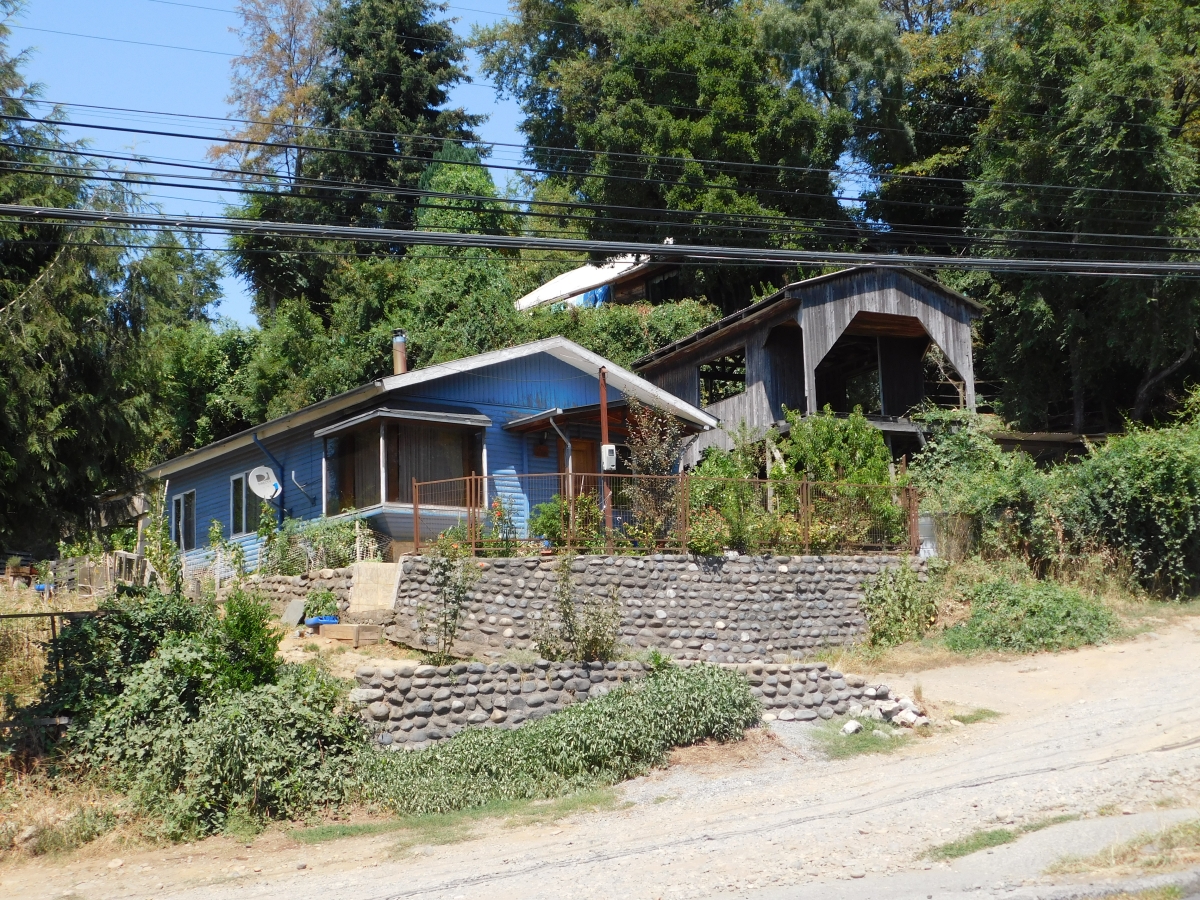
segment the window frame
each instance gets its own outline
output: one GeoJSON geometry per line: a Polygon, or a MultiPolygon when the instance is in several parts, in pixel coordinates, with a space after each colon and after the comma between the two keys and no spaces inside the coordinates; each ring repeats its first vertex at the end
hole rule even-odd
{"type": "Polygon", "coordinates": [[[717,356],[711,357],[697,364],[696,368],[698,393],[698,405],[703,409],[728,399],[745,394],[748,388],[747,377],[748,353],[746,345],[730,348],[717,356]],[[725,370],[723,378],[721,372],[709,374],[705,372],[706,367],[725,370]],[[740,380],[729,376],[740,367],[740,380]],[[741,385],[739,390],[730,389],[730,385],[741,385]],[[717,385],[725,385],[718,390],[717,385]],[[712,397],[718,392],[720,396],[712,397]]]}
{"type": "Polygon", "coordinates": [[[195,488],[172,495],[172,524],[171,531],[172,539],[181,552],[189,552],[196,549],[196,540],[197,492],[195,488]],[[186,534],[187,518],[187,499],[190,495],[191,499],[192,517],[190,534],[186,534]]]}
{"type": "Polygon", "coordinates": [[[261,500],[249,487],[249,478],[250,470],[230,475],[230,537],[237,536],[243,536],[257,533],[259,523],[256,521],[251,525],[252,516],[250,510],[261,506],[261,500]],[[240,523],[235,516],[234,483],[241,479],[242,503],[240,523]]]}

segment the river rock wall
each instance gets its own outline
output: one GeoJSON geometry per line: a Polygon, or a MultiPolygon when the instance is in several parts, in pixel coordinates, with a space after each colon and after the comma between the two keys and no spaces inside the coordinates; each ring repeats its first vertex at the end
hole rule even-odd
{"type": "MultiPolygon", "coordinates": [[[[780,662],[804,659],[823,648],[856,643],[865,635],[866,623],[858,607],[865,581],[884,569],[910,563],[904,556],[776,556],[700,557],[666,554],[642,557],[581,556],[566,560],[540,557],[479,560],[480,577],[473,587],[454,649],[464,655],[496,659],[514,650],[533,649],[538,632],[559,622],[553,597],[561,577],[571,578],[571,595],[578,608],[588,601],[615,599],[620,611],[620,640],[632,649],[656,649],[679,660],[701,660],[716,663],[748,663],[756,659],[780,662]]],[[[393,640],[421,648],[420,613],[432,603],[435,591],[425,557],[403,559],[393,619],[384,631],[393,640]]]]}

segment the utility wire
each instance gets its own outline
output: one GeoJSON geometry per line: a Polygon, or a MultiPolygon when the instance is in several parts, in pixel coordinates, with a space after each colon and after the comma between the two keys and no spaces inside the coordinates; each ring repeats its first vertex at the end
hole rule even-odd
{"type": "Polygon", "coordinates": [[[289,237],[304,237],[402,245],[513,250],[531,249],[601,254],[607,256],[635,255],[665,260],[688,259],[715,261],[741,261],[804,266],[847,265],[917,266],[931,268],[979,269],[995,272],[1051,272],[1129,277],[1153,277],[1200,274],[1200,264],[1187,262],[1038,259],[816,251],[633,242],[525,236],[475,234],[252,221],[227,218],[149,215],[0,203],[0,216],[16,217],[25,222],[65,221],[289,237]]]}

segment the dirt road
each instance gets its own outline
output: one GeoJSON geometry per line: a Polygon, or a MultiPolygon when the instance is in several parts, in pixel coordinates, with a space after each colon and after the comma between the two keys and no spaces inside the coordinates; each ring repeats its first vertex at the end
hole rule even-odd
{"type": "Polygon", "coordinates": [[[923,672],[919,677],[879,676],[908,693],[917,681],[936,718],[945,718],[950,705],[996,709],[1002,718],[940,732],[891,754],[829,761],[812,747],[808,725],[775,723],[753,752],[685,752],[682,764],[628,783],[619,790],[625,807],[546,825],[514,828],[493,824],[467,842],[413,849],[396,859],[387,835],[303,847],[280,835],[262,838],[233,858],[229,840],[129,854],[120,867],[108,868],[108,860],[36,861],[0,871],[0,894],[9,897],[285,898],[289,900],[405,898],[567,900],[572,898],[823,897],[1073,896],[1091,890],[1085,878],[1051,880],[1040,873],[1064,853],[1091,853],[1115,841],[1200,812],[1200,621],[1184,622],[1125,643],[1067,653],[923,672]],[[928,848],[1007,821],[1017,826],[1067,814],[1081,817],[949,864],[928,861],[928,848]]]}

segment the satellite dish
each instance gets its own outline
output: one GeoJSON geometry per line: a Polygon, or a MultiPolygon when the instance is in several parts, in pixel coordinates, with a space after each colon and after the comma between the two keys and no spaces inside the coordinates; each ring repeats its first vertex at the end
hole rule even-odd
{"type": "Polygon", "coordinates": [[[248,477],[250,490],[257,496],[265,500],[273,500],[279,497],[282,491],[282,487],[277,479],[273,470],[266,466],[260,466],[250,472],[248,477]]]}

